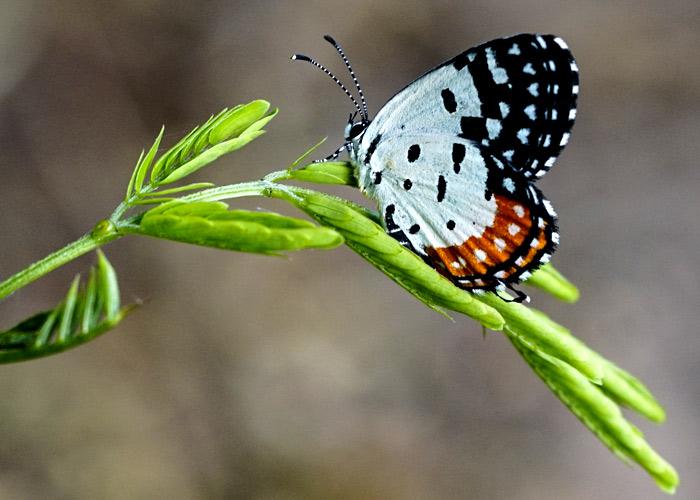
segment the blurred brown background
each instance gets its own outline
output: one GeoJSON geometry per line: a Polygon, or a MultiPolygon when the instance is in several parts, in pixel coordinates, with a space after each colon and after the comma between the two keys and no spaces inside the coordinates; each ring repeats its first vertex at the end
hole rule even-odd
{"type": "MultiPolygon", "coordinates": [[[[3,0],[0,18],[0,228],[3,243],[0,276],[7,276],[85,232],[117,204],[139,153],[166,123],[168,145],[218,109],[262,96],[282,109],[267,136],[197,176],[222,183],[252,179],[284,166],[319,138],[329,134],[328,151],[339,141],[349,108],[347,100],[319,71],[287,60],[292,51],[309,52],[342,74],[341,63],[320,35],[331,32],[346,48],[364,85],[373,112],[398,89],[430,67],[481,41],[518,32],[552,32],[565,37],[577,57],[582,77],[579,113],[573,138],[555,169],[540,183],[560,214],[562,245],[553,263],[582,287],[582,300],[572,307],[534,293],[534,304],[550,313],[588,343],[646,381],[668,410],[669,420],[661,428],[635,419],[655,447],[678,467],[683,482],[677,498],[700,498],[700,333],[696,320],[700,303],[700,168],[700,4],[694,0],[667,2],[534,1],[176,2],[163,0],[108,2],[3,0]]],[[[115,331],[75,351],[39,361],[0,368],[4,384],[0,399],[0,498],[83,499],[549,499],[619,499],[664,498],[645,474],[618,461],[553,397],[499,334],[482,339],[480,327],[462,316],[451,322],[428,310],[347,249],[303,252],[281,259],[220,252],[136,237],[118,241],[105,249],[120,274],[125,302],[140,297],[148,302],[115,331]]],[[[87,269],[91,256],[53,274],[2,303],[2,327],[58,301],[73,273],[87,269]]],[[[257,199],[251,203],[286,211],[284,206],[257,199]]]]}

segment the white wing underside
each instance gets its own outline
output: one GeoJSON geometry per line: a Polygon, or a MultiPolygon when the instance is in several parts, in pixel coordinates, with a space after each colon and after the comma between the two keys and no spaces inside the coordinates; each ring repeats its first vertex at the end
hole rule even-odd
{"type": "Polygon", "coordinates": [[[371,123],[364,135],[363,149],[366,150],[371,140],[379,133],[384,139],[401,134],[432,134],[439,133],[456,135],[460,133],[459,117],[448,112],[442,104],[441,90],[447,88],[453,89],[459,116],[481,117],[479,96],[471,74],[465,70],[458,71],[453,65],[449,64],[431,71],[403,90],[386,103],[371,123]]]}
{"type": "Polygon", "coordinates": [[[383,139],[370,159],[370,168],[365,170],[365,175],[369,177],[363,183],[368,195],[379,202],[383,214],[390,205],[394,205],[393,220],[405,234],[415,249],[425,254],[425,247],[446,247],[466,240],[472,236],[479,237],[486,228],[493,225],[496,208],[495,198],[485,199],[488,171],[479,149],[468,141],[446,136],[432,135],[404,135],[383,139]],[[454,142],[464,144],[466,153],[459,172],[455,174],[451,154],[454,142]],[[412,144],[420,144],[421,151],[418,159],[410,163],[406,155],[395,153],[407,151],[412,144]],[[377,172],[381,172],[381,183],[375,184],[372,180],[377,172]]]}

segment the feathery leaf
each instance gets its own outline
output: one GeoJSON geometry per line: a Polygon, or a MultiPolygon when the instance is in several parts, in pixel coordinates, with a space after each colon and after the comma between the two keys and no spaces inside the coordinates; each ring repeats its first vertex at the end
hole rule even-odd
{"type": "Polygon", "coordinates": [[[325,184],[346,185],[356,187],[357,185],[354,169],[349,162],[320,162],[309,164],[303,167],[289,172],[288,177],[291,180],[295,180],[320,184],[325,184]]]}
{"type": "Polygon", "coordinates": [[[662,490],[672,494],[678,485],[678,476],[674,468],[650,447],[639,430],[625,419],[619,407],[606,394],[600,387],[592,383],[578,370],[563,361],[532,348],[531,344],[521,336],[506,327],[504,331],[520,354],[558,398],[615,454],[626,462],[637,462],[651,475],[662,490]]]}
{"type": "Polygon", "coordinates": [[[229,210],[228,205],[222,202],[199,202],[189,203],[175,201],[155,208],[145,213],[137,226],[127,229],[131,232],[215,248],[264,254],[277,254],[284,251],[291,251],[309,248],[331,249],[343,243],[343,238],[333,229],[318,226],[306,220],[284,216],[270,212],[258,212],[242,210],[229,210]]]}
{"type": "Polygon", "coordinates": [[[579,297],[579,292],[576,286],[567,279],[550,264],[546,264],[535,271],[525,283],[528,285],[538,288],[565,302],[572,303],[576,302],[579,297]]]}
{"type": "Polygon", "coordinates": [[[90,271],[87,284],[81,287],[79,275],[73,280],[66,296],[58,306],[51,310],[36,314],[0,334],[0,363],[23,361],[61,352],[86,342],[116,326],[125,316],[132,307],[120,308],[119,290],[114,270],[102,252],[98,251],[98,262],[90,271]]]}

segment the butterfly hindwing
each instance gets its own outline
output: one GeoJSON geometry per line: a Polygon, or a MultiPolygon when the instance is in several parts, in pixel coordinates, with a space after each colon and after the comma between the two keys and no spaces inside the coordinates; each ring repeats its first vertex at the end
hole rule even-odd
{"type": "Polygon", "coordinates": [[[503,283],[511,283],[525,278],[526,274],[548,260],[558,241],[554,211],[538,190],[519,172],[489,153],[487,149],[463,138],[432,134],[405,134],[387,138],[378,142],[365,169],[361,169],[360,183],[371,197],[379,200],[388,232],[461,287],[472,290],[493,290],[503,283]]]}
{"type": "Polygon", "coordinates": [[[488,42],[466,51],[420,77],[393,97],[380,111],[365,133],[360,147],[366,152],[371,149],[372,141],[397,135],[426,133],[453,134],[485,148],[502,161],[509,163],[526,178],[539,177],[549,170],[568,140],[576,114],[576,101],[578,93],[578,68],[563,39],[550,35],[521,34],[488,42]]]}

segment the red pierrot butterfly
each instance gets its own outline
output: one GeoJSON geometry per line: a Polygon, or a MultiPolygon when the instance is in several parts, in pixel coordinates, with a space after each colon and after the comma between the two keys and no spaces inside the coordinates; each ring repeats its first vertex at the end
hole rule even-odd
{"type": "Polygon", "coordinates": [[[345,132],[345,144],[327,159],[335,158],[347,148],[361,191],[379,203],[386,231],[459,287],[477,293],[508,288],[517,293],[516,301],[526,300],[526,295],[512,287],[549,260],[559,241],[555,211],[533,182],[550,169],[568,141],[576,114],[578,87],[578,68],[564,40],[553,35],[521,34],[475,46],[422,75],[392,97],[370,121],[364,95],[343,49],[329,36],[324,37],[340,54],[354,82],[360,103],[329,70],[309,57],[297,54],[291,58],[310,62],[330,76],[352,100],[357,112],[350,117],[345,132]]]}

